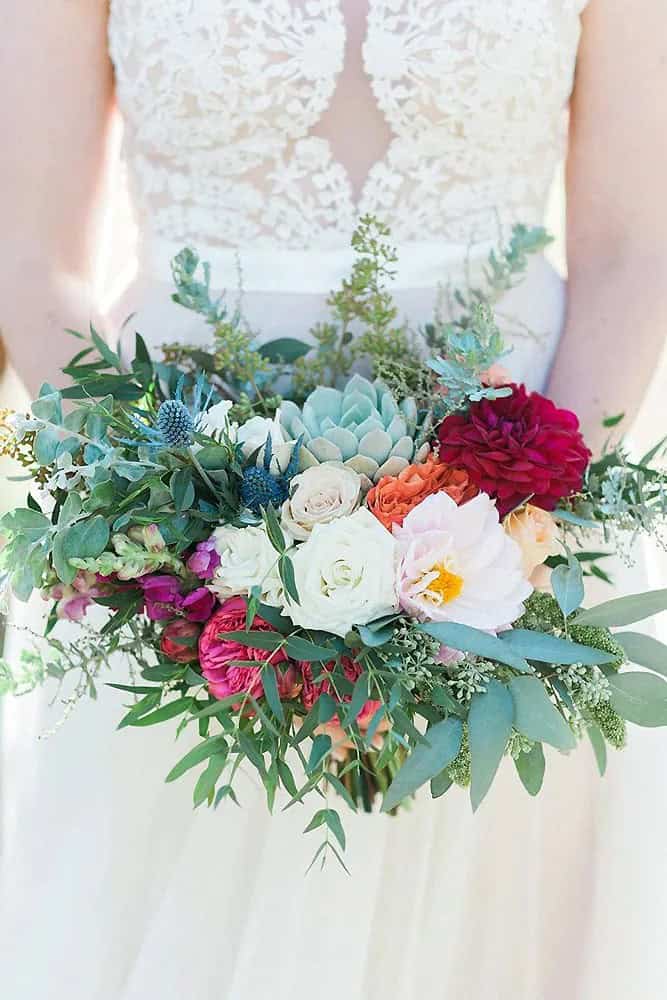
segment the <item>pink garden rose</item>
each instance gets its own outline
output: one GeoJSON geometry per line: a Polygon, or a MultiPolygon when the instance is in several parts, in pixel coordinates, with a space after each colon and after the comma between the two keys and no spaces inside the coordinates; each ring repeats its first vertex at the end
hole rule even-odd
{"type": "MultiPolygon", "coordinates": [[[[263,664],[268,661],[275,664],[280,698],[290,698],[295,696],[299,689],[296,670],[283,649],[274,652],[249,647],[240,641],[226,637],[227,633],[245,630],[246,602],[240,597],[232,597],[225,602],[206,623],[199,641],[199,658],[203,675],[207,680],[210,693],[220,699],[236,694],[248,694],[255,698],[261,697],[263,693],[261,674],[263,664]],[[256,661],[258,666],[235,666],[233,661],[256,661]]],[[[257,615],[251,626],[253,631],[275,631],[270,624],[257,615]]]]}

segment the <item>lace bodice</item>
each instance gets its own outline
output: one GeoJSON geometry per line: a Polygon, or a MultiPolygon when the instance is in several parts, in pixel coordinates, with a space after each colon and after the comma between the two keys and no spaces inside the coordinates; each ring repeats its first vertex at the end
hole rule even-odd
{"type": "Polygon", "coordinates": [[[562,154],[584,0],[111,0],[109,34],[120,108],[125,118],[125,155],[139,224],[144,236],[200,246],[330,251],[347,245],[357,217],[368,212],[390,223],[395,241],[465,242],[497,238],[499,223],[540,221],[556,164],[562,154]],[[355,191],[350,166],[373,130],[375,143],[385,130],[386,144],[355,191]],[[347,101],[337,99],[347,82],[347,101]]]}

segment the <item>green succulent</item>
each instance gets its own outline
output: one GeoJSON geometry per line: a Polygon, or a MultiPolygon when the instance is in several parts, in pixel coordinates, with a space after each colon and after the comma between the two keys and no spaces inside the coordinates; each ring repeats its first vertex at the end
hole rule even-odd
{"type": "Polygon", "coordinates": [[[318,387],[309,395],[301,408],[291,401],[283,401],[280,410],[281,425],[286,436],[293,441],[303,436],[301,451],[301,469],[331,461],[342,462],[372,483],[387,475],[398,475],[410,462],[422,460],[428,451],[428,447],[416,448],[414,439],[417,428],[417,405],[411,397],[398,403],[383,383],[369,380],[357,374],[352,377],[342,391],[334,388],[318,387]]]}

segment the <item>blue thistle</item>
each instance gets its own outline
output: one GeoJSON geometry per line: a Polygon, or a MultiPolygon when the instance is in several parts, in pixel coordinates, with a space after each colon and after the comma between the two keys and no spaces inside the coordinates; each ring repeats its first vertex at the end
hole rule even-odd
{"type": "Polygon", "coordinates": [[[155,430],[167,447],[175,449],[185,448],[192,444],[194,427],[194,420],[185,404],[177,399],[171,399],[163,402],[159,408],[155,426],[155,430]]]}
{"type": "MultiPolygon", "coordinates": [[[[193,442],[193,436],[199,419],[208,407],[213,393],[205,379],[201,374],[196,381],[190,407],[184,402],[183,395],[185,376],[181,375],[177,384],[174,398],[166,400],[160,405],[153,424],[149,423],[135,414],[130,414],[133,425],[143,435],[143,439],[119,439],[124,443],[135,446],[143,444],[156,449],[179,449],[188,448],[193,442]]],[[[144,418],[152,419],[145,411],[137,410],[144,418]]]]}
{"type": "Polygon", "coordinates": [[[244,472],[240,490],[240,494],[243,505],[258,515],[271,504],[276,508],[280,507],[289,495],[289,483],[298,470],[300,449],[302,441],[301,437],[296,441],[286,469],[277,476],[273,475],[270,470],[272,455],[272,443],[270,433],[266,442],[262,467],[248,467],[244,472]]]}

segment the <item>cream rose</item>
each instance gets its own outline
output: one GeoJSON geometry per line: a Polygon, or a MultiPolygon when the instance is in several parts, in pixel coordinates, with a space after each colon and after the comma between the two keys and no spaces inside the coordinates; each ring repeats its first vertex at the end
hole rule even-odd
{"type": "Polygon", "coordinates": [[[524,574],[530,578],[534,571],[549,557],[557,554],[560,550],[558,543],[558,528],[554,518],[547,512],[529,503],[520,509],[509,514],[503,522],[506,533],[518,544],[521,551],[524,574]]]}
{"type": "Polygon", "coordinates": [[[222,400],[212,406],[201,415],[198,421],[197,430],[202,433],[216,438],[223,433],[234,439],[235,425],[230,423],[229,418],[229,413],[234,403],[229,400],[222,400]]]}
{"type": "Polygon", "coordinates": [[[361,508],[354,513],[325,524],[315,524],[308,540],[296,548],[292,557],[300,603],[286,602],[285,611],[294,623],[305,628],[323,629],[343,637],[354,625],[363,624],[396,610],[398,606],[395,583],[396,541],[367,509],[361,508]]]}
{"type": "Polygon", "coordinates": [[[256,416],[247,421],[237,429],[236,440],[242,446],[243,454],[247,458],[260,449],[266,444],[267,438],[270,434],[273,452],[285,443],[285,437],[280,422],[280,410],[278,410],[273,419],[256,416]]]}
{"type": "Polygon", "coordinates": [[[226,526],[216,529],[213,535],[216,550],[221,560],[207,586],[222,602],[236,595],[249,595],[253,587],[260,587],[262,599],[265,603],[277,606],[281,602],[282,586],[278,572],[278,554],[272,545],[263,526],[240,527],[226,526]]]}
{"type": "Polygon", "coordinates": [[[296,540],[305,541],[310,535],[315,524],[325,524],[350,514],[359,506],[361,495],[361,478],[355,471],[337,463],[327,463],[309,468],[292,479],[290,486],[290,496],[282,506],[282,527],[296,540]]]}

